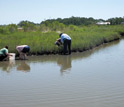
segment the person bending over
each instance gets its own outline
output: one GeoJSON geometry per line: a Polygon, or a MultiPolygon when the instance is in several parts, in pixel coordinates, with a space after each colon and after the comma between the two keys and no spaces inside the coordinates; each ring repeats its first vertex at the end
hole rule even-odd
{"type": "Polygon", "coordinates": [[[5,46],[5,48],[0,49],[0,61],[8,60],[9,56],[8,50],[8,46],[5,46]]]}
{"type": "Polygon", "coordinates": [[[19,58],[23,60],[27,59],[27,57],[26,52],[27,54],[30,50],[30,47],[27,45],[19,45],[21,46],[17,46],[16,49],[17,50],[19,54],[19,58]]]}
{"type": "Polygon", "coordinates": [[[61,39],[61,41],[64,47],[64,56],[67,52],[67,46],[68,48],[68,53],[71,54],[71,37],[68,35],[64,33],[60,33],[60,35],[59,35],[61,39]]]}

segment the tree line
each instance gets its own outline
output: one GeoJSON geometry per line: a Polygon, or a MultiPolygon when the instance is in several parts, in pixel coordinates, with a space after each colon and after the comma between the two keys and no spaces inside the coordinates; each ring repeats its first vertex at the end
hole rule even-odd
{"type": "Polygon", "coordinates": [[[52,19],[50,19],[43,21],[40,23],[39,24],[37,23],[32,22],[28,21],[22,21],[17,24],[18,25],[14,24],[4,25],[0,25],[0,33],[5,34],[12,33],[18,31],[19,26],[20,27],[24,29],[23,30],[24,32],[29,31],[40,31],[44,32],[49,31],[61,31],[65,30],[64,31],[69,29],[74,30],[76,29],[76,27],[91,25],[95,25],[97,22],[101,21],[106,22],[104,21],[108,21],[112,24],[110,25],[118,25],[122,23],[123,21],[124,23],[124,18],[121,17],[111,18],[107,20],[99,19],[95,19],[91,17],[90,18],[80,17],[73,17],[73,16],[69,18],[60,19],[62,18],[52,19]]]}
{"type": "Polygon", "coordinates": [[[121,17],[111,18],[107,20],[101,19],[95,19],[91,17],[90,18],[80,17],[73,17],[73,16],[69,18],[60,19],[62,18],[54,19],[49,19],[45,21],[43,21],[39,24],[44,24],[49,22],[50,23],[55,21],[59,21],[57,22],[62,23],[66,25],[70,25],[70,24],[79,26],[82,25],[91,25],[95,24],[100,21],[104,21],[102,22],[108,21],[112,24],[110,25],[117,25],[122,23],[120,22],[124,22],[124,18],[121,17]]]}

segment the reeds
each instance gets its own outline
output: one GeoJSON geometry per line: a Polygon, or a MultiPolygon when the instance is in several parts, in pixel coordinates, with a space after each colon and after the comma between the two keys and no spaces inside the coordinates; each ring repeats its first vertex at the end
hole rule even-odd
{"type": "MultiPolygon", "coordinates": [[[[58,37],[59,39],[59,34],[54,31],[52,32],[48,32],[44,33],[39,31],[33,32],[34,31],[30,32],[16,32],[8,34],[0,34],[0,48],[2,48],[7,45],[9,46],[9,52],[13,52],[17,53],[16,48],[17,45],[21,45],[25,44],[30,46],[30,54],[49,54],[54,53],[52,54],[61,53],[62,51],[63,46],[59,47],[55,46],[54,43],[55,42],[58,37]]],[[[117,39],[120,39],[121,37],[120,33],[124,33],[124,29],[123,26],[119,25],[121,26],[116,25],[114,26],[99,26],[93,25],[95,26],[90,26],[76,27],[76,29],[74,30],[69,30],[68,27],[64,33],[67,33],[72,39],[72,45],[71,47],[72,51],[84,51],[90,49],[91,49],[104,43],[110,42],[117,39]]]]}

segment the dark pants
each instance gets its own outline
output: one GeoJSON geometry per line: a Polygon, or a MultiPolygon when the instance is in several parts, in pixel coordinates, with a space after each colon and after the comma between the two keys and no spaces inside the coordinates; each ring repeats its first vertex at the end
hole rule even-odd
{"type": "Polygon", "coordinates": [[[71,53],[71,40],[69,40],[65,39],[64,42],[63,46],[64,44],[64,54],[68,53],[67,52],[67,48],[68,46],[68,51],[70,55],[71,53]]]}
{"type": "Polygon", "coordinates": [[[7,56],[8,55],[0,55],[0,61],[3,61],[7,56]]]}
{"type": "Polygon", "coordinates": [[[25,48],[21,51],[24,53],[26,53],[30,51],[30,47],[29,46],[25,46],[27,47],[23,47],[25,48]]]}

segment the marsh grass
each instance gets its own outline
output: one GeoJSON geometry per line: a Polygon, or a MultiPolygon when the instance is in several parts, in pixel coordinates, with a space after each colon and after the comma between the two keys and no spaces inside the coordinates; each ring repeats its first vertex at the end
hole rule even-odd
{"type": "MultiPolygon", "coordinates": [[[[59,34],[54,31],[55,32],[49,32],[45,33],[37,31],[35,32],[31,31],[33,32],[16,32],[8,34],[0,34],[0,48],[2,48],[7,45],[9,46],[9,52],[13,52],[17,53],[16,49],[15,49],[17,45],[19,45],[26,44],[30,46],[31,50],[30,49],[30,54],[51,54],[61,53],[63,48],[62,46],[60,47],[55,46],[54,43],[55,42],[58,37],[59,39],[59,34]]],[[[66,28],[66,32],[63,33],[67,33],[72,39],[72,51],[84,51],[90,49],[91,49],[104,43],[110,42],[117,39],[120,39],[121,37],[120,33],[124,33],[124,26],[118,25],[114,26],[90,26],[76,27],[76,29],[74,30],[67,30],[66,28]]]]}

